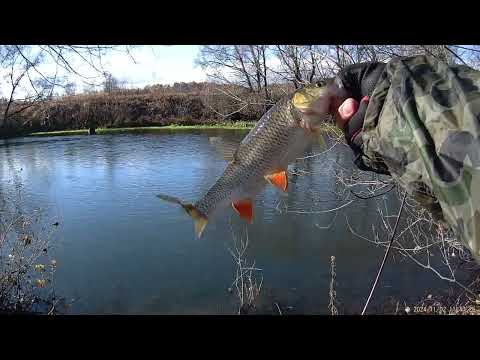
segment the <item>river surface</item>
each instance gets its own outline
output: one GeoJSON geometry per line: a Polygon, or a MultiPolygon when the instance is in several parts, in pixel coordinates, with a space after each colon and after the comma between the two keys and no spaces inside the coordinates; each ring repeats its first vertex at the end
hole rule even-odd
{"type": "MultiPolygon", "coordinates": [[[[298,161],[290,170],[288,195],[268,186],[254,201],[254,223],[248,226],[229,208],[217,213],[210,221],[201,239],[195,239],[192,220],[179,208],[159,200],[155,195],[159,193],[169,194],[192,202],[198,199],[221,174],[227,164],[215,140],[237,143],[247,134],[239,130],[204,130],[144,134],[27,138],[0,140],[0,179],[4,196],[12,197],[21,192],[23,212],[40,208],[61,225],[56,227],[54,253],[58,265],[55,280],[56,292],[72,302],[69,313],[106,314],[236,314],[240,298],[235,287],[236,265],[230,251],[235,249],[233,237],[245,240],[248,233],[248,246],[244,259],[259,269],[251,273],[261,287],[256,304],[259,313],[328,314],[329,294],[331,278],[331,257],[335,256],[337,308],[344,314],[361,312],[385,249],[353,235],[347,226],[346,217],[356,233],[370,237],[377,220],[376,200],[359,200],[344,208],[345,199],[336,195],[335,169],[339,164],[347,169],[352,168],[352,154],[342,144],[321,155],[298,161]],[[339,211],[324,211],[341,207],[339,211]]],[[[371,306],[373,310],[391,297],[413,302],[426,295],[430,289],[446,285],[433,274],[423,270],[411,262],[399,259],[387,264],[371,306]]],[[[385,198],[392,214],[397,213],[399,201],[389,193],[385,198]]],[[[312,154],[321,151],[313,147],[312,154]]]]}

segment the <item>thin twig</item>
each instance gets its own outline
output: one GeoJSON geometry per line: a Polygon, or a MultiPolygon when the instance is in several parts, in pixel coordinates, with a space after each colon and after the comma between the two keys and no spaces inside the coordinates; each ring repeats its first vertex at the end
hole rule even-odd
{"type": "Polygon", "coordinates": [[[283,315],[281,310],[277,302],[275,302],[275,304],[277,308],[280,315],[283,315]]]}
{"type": "Polygon", "coordinates": [[[364,315],[367,308],[374,292],[381,274],[390,250],[392,244],[395,237],[396,230],[402,213],[405,202],[407,191],[405,190],[402,202],[392,234],[386,251],[380,267],[375,280],[372,287],[368,298],[363,309],[362,314],[363,315],[364,315]]]}

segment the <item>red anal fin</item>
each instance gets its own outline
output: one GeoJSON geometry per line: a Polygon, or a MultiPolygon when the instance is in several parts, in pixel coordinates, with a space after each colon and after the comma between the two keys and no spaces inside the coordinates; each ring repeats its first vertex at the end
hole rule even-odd
{"type": "Polygon", "coordinates": [[[265,179],[268,181],[274,186],[285,192],[287,191],[288,187],[288,179],[287,174],[285,170],[283,170],[278,172],[270,174],[265,176],[265,179]]]}
{"type": "Polygon", "coordinates": [[[241,200],[236,202],[232,202],[232,206],[234,210],[238,213],[240,217],[246,220],[250,223],[252,223],[253,219],[253,209],[251,200],[247,199],[245,200],[241,200]]]}

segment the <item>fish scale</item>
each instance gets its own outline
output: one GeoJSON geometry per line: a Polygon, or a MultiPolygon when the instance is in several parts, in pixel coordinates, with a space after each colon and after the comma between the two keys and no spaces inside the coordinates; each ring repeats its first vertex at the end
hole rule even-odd
{"type": "Polygon", "coordinates": [[[232,194],[240,186],[244,187],[248,192],[248,188],[255,187],[255,184],[250,184],[249,181],[265,183],[264,176],[266,172],[279,165],[287,147],[292,133],[298,129],[296,119],[291,115],[292,109],[287,98],[274,106],[263,116],[259,123],[245,138],[241,143],[234,157],[233,162],[229,163],[223,175],[216,183],[195,206],[201,213],[207,216],[215,209],[217,204],[229,199],[232,194]],[[283,107],[286,111],[277,111],[283,107]]]}
{"type": "Polygon", "coordinates": [[[167,195],[157,195],[161,199],[181,205],[194,220],[195,230],[199,238],[208,221],[208,217],[215,211],[230,202],[241,216],[251,221],[253,213],[252,206],[253,198],[269,181],[283,191],[287,191],[287,180],[286,171],[289,164],[304,153],[306,149],[317,136],[307,131],[300,126],[301,122],[308,122],[309,127],[313,128],[326,118],[324,113],[312,112],[313,104],[324,96],[325,90],[315,86],[305,88],[283,98],[263,115],[256,125],[246,136],[239,145],[222,175],[203,197],[194,204],[186,204],[175,198],[167,195]]]}

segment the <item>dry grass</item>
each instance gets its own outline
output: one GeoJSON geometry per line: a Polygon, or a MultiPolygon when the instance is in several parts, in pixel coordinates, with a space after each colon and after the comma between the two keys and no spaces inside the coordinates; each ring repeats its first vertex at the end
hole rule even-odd
{"type": "MultiPolygon", "coordinates": [[[[473,279],[480,270],[468,251],[450,229],[439,218],[433,209],[427,209],[417,202],[412,196],[407,195],[403,214],[400,220],[397,235],[392,245],[392,250],[390,256],[397,264],[387,266],[402,266],[398,264],[405,260],[410,261],[422,269],[445,281],[445,288],[432,291],[433,295],[451,286],[455,289],[457,296],[464,296],[463,300],[453,302],[449,300],[442,299],[443,303],[453,309],[451,312],[470,314],[478,314],[478,305],[480,289],[474,287],[474,282],[470,283],[458,280],[458,272],[471,275],[473,279]]],[[[331,146],[320,153],[308,156],[311,158],[315,157],[324,162],[330,162],[332,166],[325,166],[321,168],[334,168],[336,181],[333,191],[339,203],[335,208],[310,209],[293,208],[277,205],[276,210],[282,212],[300,214],[319,214],[330,213],[335,216],[330,225],[318,228],[328,229],[334,222],[339,212],[347,209],[361,202],[368,201],[376,208],[377,216],[371,220],[371,233],[361,233],[351,225],[348,216],[345,217],[348,230],[357,238],[368,242],[374,246],[386,249],[388,245],[389,236],[392,232],[397,216],[396,211],[405,191],[403,187],[387,176],[359,170],[350,166],[344,166],[335,160],[326,159],[321,157],[338,146],[344,146],[344,142],[341,136],[335,137],[335,133],[331,133],[331,146]]],[[[313,172],[296,169],[295,176],[311,176],[313,172]]],[[[331,299],[335,298],[333,288],[331,283],[330,288],[331,299]]],[[[398,305],[400,313],[407,306],[398,305]]],[[[332,307],[328,306],[331,314],[332,307]]]]}
{"type": "Polygon", "coordinates": [[[338,312],[336,304],[337,301],[336,296],[335,283],[336,285],[336,269],[335,256],[331,256],[331,267],[330,271],[331,277],[329,293],[329,298],[330,298],[328,307],[331,315],[338,315],[338,312]]]}
{"type": "Polygon", "coordinates": [[[4,312],[27,313],[42,313],[53,314],[57,312],[58,304],[63,301],[55,296],[54,277],[58,265],[55,259],[51,257],[52,241],[56,228],[56,222],[46,219],[39,209],[28,215],[23,213],[18,198],[14,200],[4,198],[1,205],[0,220],[0,311],[4,312]]]}
{"type": "Polygon", "coordinates": [[[228,289],[231,293],[235,287],[238,303],[238,307],[237,314],[247,314],[255,311],[256,307],[256,303],[261,291],[263,282],[262,269],[255,267],[255,261],[249,262],[247,256],[247,251],[249,244],[248,232],[247,230],[244,237],[237,237],[232,230],[233,244],[233,248],[228,249],[234,261],[235,267],[235,279],[228,289]]]}

